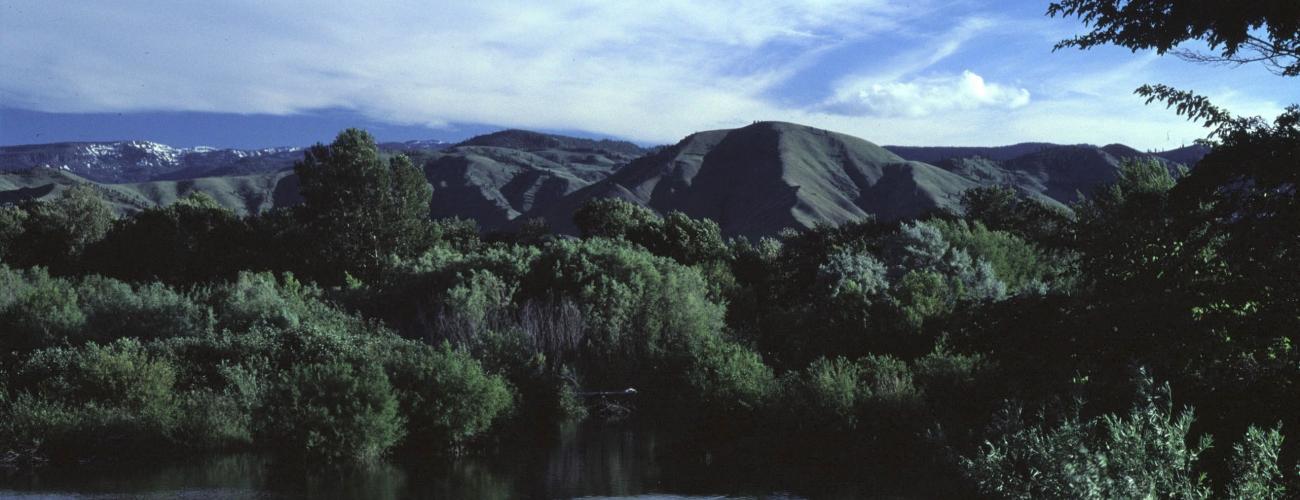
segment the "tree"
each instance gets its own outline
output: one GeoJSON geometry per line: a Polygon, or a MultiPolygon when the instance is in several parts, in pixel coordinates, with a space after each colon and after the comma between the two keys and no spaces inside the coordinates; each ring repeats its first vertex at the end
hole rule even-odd
{"type": "Polygon", "coordinates": [[[111,208],[99,195],[95,189],[87,185],[78,185],[67,189],[53,200],[46,202],[30,201],[19,207],[26,213],[22,234],[11,245],[12,256],[4,256],[20,267],[43,265],[58,273],[69,273],[79,264],[83,253],[90,245],[100,240],[107,234],[114,220],[114,214],[111,208]]]}
{"type": "Polygon", "coordinates": [[[1077,16],[1092,28],[1090,32],[1058,43],[1056,48],[1075,47],[1084,49],[1107,44],[1119,45],[1133,50],[1154,49],[1161,54],[1171,52],[1184,59],[1201,62],[1241,64],[1260,61],[1282,76],[1300,76],[1300,3],[1286,1],[1210,0],[1064,0],[1050,4],[1047,13],[1052,16],[1077,16]],[[1218,54],[1209,54],[1178,48],[1181,43],[1192,40],[1202,41],[1218,54]]]}
{"type": "Polygon", "coordinates": [[[405,156],[399,155],[386,162],[382,160],[373,137],[361,129],[347,129],[339,134],[330,146],[318,144],[306,150],[303,161],[294,164],[304,202],[298,212],[304,243],[304,263],[312,276],[330,282],[341,282],[346,272],[364,278],[376,277],[393,256],[410,257],[418,254],[429,246],[432,231],[429,220],[429,208],[432,192],[423,175],[405,156]]]}
{"type": "Polygon", "coordinates": [[[381,367],[372,364],[359,369],[345,363],[298,365],[284,372],[265,397],[259,438],[290,457],[299,457],[331,464],[342,464],[372,461],[382,456],[404,436],[404,421],[398,410],[398,400],[387,377],[381,367]]]}
{"type": "Polygon", "coordinates": [[[15,206],[0,206],[0,262],[4,261],[10,254],[10,248],[17,239],[22,236],[24,229],[24,223],[27,217],[27,212],[15,206]]]}
{"type": "Polygon", "coordinates": [[[166,207],[147,209],[117,223],[103,240],[89,249],[87,259],[93,270],[123,279],[136,281],[161,280],[170,283],[193,283],[219,277],[233,277],[239,269],[246,267],[249,261],[247,244],[250,231],[246,222],[205,193],[193,193],[166,207]]]}
{"type": "Polygon", "coordinates": [[[638,229],[654,224],[659,218],[655,212],[648,208],[624,200],[611,198],[597,198],[587,202],[575,212],[573,217],[582,237],[626,238],[638,229]]]}

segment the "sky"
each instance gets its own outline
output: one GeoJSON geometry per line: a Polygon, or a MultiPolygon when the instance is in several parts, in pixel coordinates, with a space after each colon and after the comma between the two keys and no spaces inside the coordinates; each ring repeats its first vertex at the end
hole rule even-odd
{"type": "Polygon", "coordinates": [[[1011,0],[930,1],[850,0],[760,1],[657,0],[648,2],[579,0],[434,2],[430,1],[126,0],[5,0],[0,3],[0,145],[82,140],[149,139],[177,146],[262,147],[328,142],[340,128],[367,127],[381,140],[443,139],[451,141],[502,128],[519,128],[658,144],[672,143],[695,131],[740,127],[759,120],[789,121],[850,134],[884,145],[1000,145],[1031,141],[1128,145],[1147,150],[1177,148],[1205,135],[1205,129],[1133,94],[1143,83],[1163,83],[1198,92],[1237,114],[1271,116],[1300,99],[1300,86],[1259,66],[1212,66],[1115,47],[1052,51],[1055,42],[1086,31],[1079,19],[1045,17],[1047,1],[1011,0]]]}

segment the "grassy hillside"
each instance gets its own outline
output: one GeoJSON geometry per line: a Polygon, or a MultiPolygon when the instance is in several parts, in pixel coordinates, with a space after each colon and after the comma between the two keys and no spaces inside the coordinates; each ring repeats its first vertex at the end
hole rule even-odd
{"type": "Polygon", "coordinates": [[[560,231],[574,231],[569,218],[573,210],[587,200],[602,197],[622,198],[664,212],[675,210],[715,220],[726,234],[754,236],[772,235],[784,227],[807,228],[821,222],[839,224],[873,214],[886,219],[896,219],[951,205],[954,195],[976,185],[972,182],[927,164],[910,162],[866,140],[791,123],[762,122],[738,129],[695,133],[677,144],[640,159],[603,181],[575,193],[559,204],[526,214],[545,218],[560,231]]]}
{"type": "Polygon", "coordinates": [[[257,213],[279,206],[287,206],[298,202],[296,182],[291,171],[242,176],[205,178],[176,181],[161,181],[120,184],[100,184],[61,170],[40,168],[21,172],[0,173],[0,203],[14,203],[28,199],[45,200],[52,199],[69,187],[80,184],[92,184],[119,214],[131,213],[150,207],[166,205],[194,192],[203,192],[210,195],[225,207],[241,215],[257,213]]]}

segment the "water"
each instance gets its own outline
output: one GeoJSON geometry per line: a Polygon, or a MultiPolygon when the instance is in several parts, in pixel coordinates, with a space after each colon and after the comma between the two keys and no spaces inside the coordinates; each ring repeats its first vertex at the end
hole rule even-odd
{"type": "Polygon", "coordinates": [[[397,461],[346,472],[307,473],[261,454],[242,454],[163,464],[67,469],[44,469],[33,475],[16,475],[0,480],[0,496],[23,498],[78,498],[82,499],[171,498],[197,499],[360,498],[390,499],[421,498],[456,499],[573,498],[703,499],[708,498],[860,498],[872,496],[870,484],[830,481],[804,473],[787,475],[732,469],[722,472],[693,460],[674,458],[666,435],[650,430],[618,425],[585,425],[566,428],[549,437],[498,451],[491,456],[464,458],[446,462],[397,461]]]}

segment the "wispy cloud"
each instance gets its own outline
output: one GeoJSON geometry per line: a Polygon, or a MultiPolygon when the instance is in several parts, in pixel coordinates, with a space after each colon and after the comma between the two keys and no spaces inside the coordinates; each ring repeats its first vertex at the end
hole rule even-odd
{"type": "MultiPolygon", "coordinates": [[[[1050,31],[1073,20],[1043,20],[1040,8],[1017,9],[992,1],[948,3],[889,0],[658,1],[650,2],[563,0],[542,3],[489,0],[475,2],[230,0],[221,2],[175,2],[160,0],[7,0],[0,7],[0,106],[54,112],[183,111],[286,114],[340,107],[386,123],[438,126],[454,123],[591,131],[645,141],[668,142],[696,130],[739,126],[760,119],[790,120],[842,131],[886,143],[1003,143],[1023,140],[1152,142],[1201,132],[1198,127],[1141,104],[1131,93],[1134,81],[1154,81],[1165,74],[1126,51],[1089,51],[1103,65],[1077,66],[1081,53],[1051,54],[1050,31]],[[803,85],[798,98],[781,98],[793,84],[803,85]]],[[[1257,104],[1259,87],[1231,96],[1234,101],[1257,104]]],[[[1213,69],[1218,82],[1232,81],[1224,69],[1213,69]]],[[[1198,88],[1235,88],[1219,82],[1198,88]]]]}
{"type": "Polygon", "coordinates": [[[879,0],[830,0],[753,3],[742,1],[591,2],[578,0],[540,3],[496,1],[431,5],[426,2],[308,3],[245,1],[178,5],[170,2],[58,3],[16,0],[0,25],[0,72],[9,75],[0,84],[8,105],[56,112],[176,110],[284,114],[325,107],[353,108],[376,118],[411,123],[479,122],[505,125],[598,130],[640,139],[665,140],[679,136],[682,128],[728,126],[751,119],[765,105],[754,96],[789,72],[787,65],[799,63],[799,55],[866,32],[888,30],[904,9],[879,0]],[[790,57],[771,59],[770,53],[789,53],[790,57]]]}

